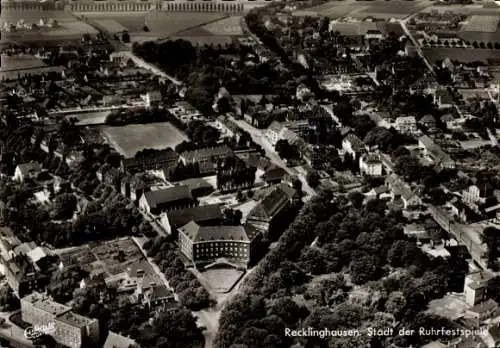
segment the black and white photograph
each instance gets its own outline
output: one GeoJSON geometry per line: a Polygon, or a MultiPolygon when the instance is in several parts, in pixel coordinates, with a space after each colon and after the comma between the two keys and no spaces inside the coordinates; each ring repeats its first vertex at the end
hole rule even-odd
{"type": "Polygon", "coordinates": [[[0,0],[0,348],[500,348],[500,1],[486,0],[0,0]]]}

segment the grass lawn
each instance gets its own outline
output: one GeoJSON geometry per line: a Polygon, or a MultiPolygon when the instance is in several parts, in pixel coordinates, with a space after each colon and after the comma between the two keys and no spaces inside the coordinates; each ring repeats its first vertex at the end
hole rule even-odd
{"type": "Polygon", "coordinates": [[[102,133],[109,143],[119,152],[127,158],[133,157],[139,151],[147,148],[158,149],[164,149],[168,147],[172,148],[188,138],[183,133],[168,122],[143,124],[114,127],[104,127],[102,133]]]}
{"type": "Polygon", "coordinates": [[[166,36],[175,34],[185,30],[211,22],[224,17],[226,15],[219,13],[207,13],[185,12],[174,12],[152,11],[146,15],[145,22],[151,32],[156,33],[160,33],[166,36]]]}
{"type": "Polygon", "coordinates": [[[444,59],[448,57],[452,60],[456,60],[462,63],[477,61],[481,61],[487,63],[489,59],[500,59],[500,54],[499,50],[491,49],[477,49],[471,48],[467,49],[461,48],[452,48],[444,47],[442,48],[423,48],[422,50],[427,59],[432,63],[444,59]]]}
{"type": "Polygon", "coordinates": [[[202,275],[206,282],[211,288],[214,292],[225,293],[230,291],[236,284],[241,278],[245,273],[242,271],[230,268],[214,268],[201,272],[202,275]]]}

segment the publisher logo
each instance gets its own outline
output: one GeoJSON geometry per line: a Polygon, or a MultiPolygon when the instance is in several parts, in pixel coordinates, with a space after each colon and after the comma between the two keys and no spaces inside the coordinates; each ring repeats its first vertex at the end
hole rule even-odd
{"type": "Polygon", "coordinates": [[[39,325],[36,325],[29,327],[24,330],[24,336],[28,339],[32,340],[40,337],[45,335],[49,335],[55,332],[55,325],[53,322],[51,323],[39,325]]]}

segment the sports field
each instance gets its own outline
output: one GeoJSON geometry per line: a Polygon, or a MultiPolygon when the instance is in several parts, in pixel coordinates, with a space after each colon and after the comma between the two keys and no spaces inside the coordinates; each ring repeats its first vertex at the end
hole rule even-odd
{"type": "Polygon", "coordinates": [[[147,148],[156,149],[164,149],[168,147],[174,148],[177,145],[188,138],[169,122],[158,123],[122,126],[116,127],[103,127],[102,132],[105,139],[120,153],[127,158],[131,158],[139,151],[147,148]]]}

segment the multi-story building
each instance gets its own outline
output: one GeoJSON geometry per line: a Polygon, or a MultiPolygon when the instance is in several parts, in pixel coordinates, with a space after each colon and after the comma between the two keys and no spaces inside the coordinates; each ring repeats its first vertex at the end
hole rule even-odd
{"type": "Polygon", "coordinates": [[[366,152],[366,146],[364,142],[355,135],[351,133],[352,134],[349,134],[343,139],[342,144],[342,148],[345,152],[351,154],[354,158],[358,158],[362,153],[366,152]]]}
{"type": "Polygon", "coordinates": [[[168,188],[152,191],[144,192],[139,200],[139,208],[150,214],[158,214],[164,211],[168,211],[193,207],[198,205],[198,201],[194,199],[188,186],[176,186],[168,188]]]}
{"type": "Polygon", "coordinates": [[[246,223],[250,224],[262,232],[264,236],[269,237],[274,234],[279,227],[281,221],[286,221],[285,216],[289,209],[294,198],[294,190],[283,190],[278,187],[271,192],[247,215],[246,223]]]}
{"type": "Polygon", "coordinates": [[[129,158],[121,160],[121,171],[124,172],[135,173],[137,172],[155,169],[161,169],[165,167],[169,167],[173,166],[177,163],[179,159],[179,155],[174,151],[169,148],[168,149],[157,151],[147,155],[139,156],[135,158],[129,158]]]}
{"type": "Polygon", "coordinates": [[[418,132],[417,123],[417,122],[414,116],[402,116],[397,118],[393,125],[396,130],[402,134],[407,134],[411,135],[416,133],[418,132]]]}
{"type": "Polygon", "coordinates": [[[444,168],[449,169],[455,169],[456,164],[452,157],[442,150],[440,146],[435,143],[429,136],[425,135],[418,139],[418,146],[422,151],[424,155],[429,157],[433,161],[435,166],[444,169],[444,168]]]}
{"type": "Polygon", "coordinates": [[[242,264],[246,265],[250,261],[252,248],[260,241],[261,235],[261,231],[250,225],[230,226],[219,225],[215,226],[201,226],[192,221],[178,229],[178,242],[182,253],[196,264],[209,263],[214,262],[218,259],[227,259],[237,264],[242,264]]]}
{"type": "Polygon", "coordinates": [[[365,154],[360,157],[359,162],[360,173],[369,176],[382,176],[382,167],[383,167],[381,159],[378,154],[371,153],[369,154],[365,154]]]}
{"type": "Polygon", "coordinates": [[[180,159],[184,164],[197,164],[199,168],[201,174],[206,174],[215,173],[217,161],[225,158],[234,156],[233,152],[228,146],[224,145],[222,146],[212,147],[199,149],[191,151],[187,151],[181,154],[180,159]]]}
{"type": "Polygon", "coordinates": [[[491,274],[483,271],[480,272],[472,273],[465,277],[464,285],[465,299],[467,305],[472,307],[487,299],[486,292],[489,281],[494,277],[491,274]]]}
{"type": "Polygon", "coordinates": [[[161,215],[160,223],[164,230],[169,234],[181,227],[192,221],[200,225],[216,225],[222,223],[223,217],[221,206],[218,204],[212,204],[208,205],[203,205],[195,207],[171,211],[161,215]]]}
{"type": "Polygon", "coordinates": [[[74,313],[71,307],[53,301],[46,296],[37,292],[35,292],[27,296],[21,298],[21,312],[22,320],[27,323],[33,325],[35,330],[37,326],[40,327],[50,327],[54,331],[49,333],[57,342],[71,348],[91,347],[95,347],[99,340],[99,324],[97,319],[91,319],[74,313]]]}

